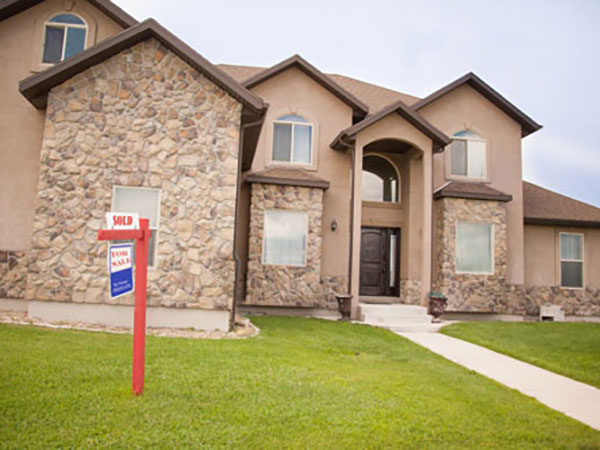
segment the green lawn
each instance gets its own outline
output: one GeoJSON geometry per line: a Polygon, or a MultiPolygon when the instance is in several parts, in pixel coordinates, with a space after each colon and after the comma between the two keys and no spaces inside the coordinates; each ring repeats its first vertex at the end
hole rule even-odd
{"type": "Polygon", "coordinates": [[[517,323],[495,322],[466,322],[451,325],[443,328],[442,332],[447,335],[466,340],[566,376],[600,388],[600,324],[593,323],[517,323]]]}
{"type": "Polygon", "coordinates": [[[147,347],[146,393],[137,399],[130,392],[131,336],[0,325],[0,446],[15,448],[46,447],[134,447],[341,448],[600,448],[600,433],[513,391],[431,353],[390,332],[361,325],[295,318],[270,317],[252,319],[262,330],[259,337],[246,340],[212,341],[148,337],[147,347]]]}

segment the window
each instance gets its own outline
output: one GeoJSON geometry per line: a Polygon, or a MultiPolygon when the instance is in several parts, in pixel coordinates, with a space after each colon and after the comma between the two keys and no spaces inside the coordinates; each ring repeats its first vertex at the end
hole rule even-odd
{"type": "Polygon", "coordinates": [[[83,20],[76,15],[63,13],[55,16],[46,22],[43,51],[43,63],[57,63],[65,60],[83,51],[85,47],[87,31],[87,26],[83,20]]]}
{"type": "Polygon", "coordinates": [[[366,155],[363,160],[362,183],[362,193],[363,201],[392,202],[399,202],[399,179],[398,174],[394,166],[386,159],[377,155],[366,155]]]}
{"type": "Polygon", "coordinates": [[[274,122],[273,139],[273,147],[272,160],[278,162],[289,162],[301,164],[312,164],[312,126],[307,120],[300,116],[296,115],[286,115],[279,118],[274,122]]]}
{"type": "Polygon", "coordinates": [[[458,222],[456,233],[456,271],[466,273],[493,274],[493,228],[491,224],[471,223],[466,223],[458,222]]]}
{"type": "Polygon", "coordinates": [[[561,275],[561,286],[571,288],[583,288],[583,235],[571,233],[560,233],[560,253],[561,275]]]}
{"type": "Polygon", "coordinates": [[[266,210],[264,217],[263,252],[263,264],[278,265],[304,266],[306,263],[306,246],[308,226],[308,217],[306,212],[279,210],[266,210]]]}
{"type": "Polygon", "coordinates": [[[157,234],[159,229],[160,207],[160,190],[158,189],[115,186],[113,192],[113,196],[112,211],[119,212],[138,213],[140,218],[145,218],[149,219],[149,224],[152,234],[149,243],[148,265],[155,268],[157,234]]]}
{"type": "Polygon", "coordinates": [[[485,179],[487,175],[486,148],[486,143],[484,139],[472,132],[465,131],[454,134],[452,142],[450,154],[451,160],[451,175],[456,176],[460,176],[472,178],[485,179]]]}

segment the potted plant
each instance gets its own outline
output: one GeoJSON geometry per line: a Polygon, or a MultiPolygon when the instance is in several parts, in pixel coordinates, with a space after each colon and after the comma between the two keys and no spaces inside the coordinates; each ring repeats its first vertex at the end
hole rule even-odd
{"type": "Polygon", "coordinates": [[[441,317],[445,311],[447,304],[447,297],[443,294],[439,292],[431,291],[428,296],[429,296],[429,314],[433,316],[433,322],[439,322],[441,317]]]}

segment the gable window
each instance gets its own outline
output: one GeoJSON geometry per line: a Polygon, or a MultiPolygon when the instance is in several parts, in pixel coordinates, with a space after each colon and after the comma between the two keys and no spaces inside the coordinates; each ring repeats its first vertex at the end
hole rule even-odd
{"type": "Polygon", "coordinates": [[[149,219],[149,226],[152,233],[149,243],[148,256],[148,267],[155,267],[157,234],[159,229],[160,207],[160,195],[161,191],[158,189],[131,187],[119,186],[114,186],[113,192],[112,211],[116,212],[137,213],[140,218],[145,218],[149,219]]]}
{"type": "Polygon", "coordinates": [[[493,227],[491,224],[458,222],[456,225],[456,271],[464,273],[489,274],[493,274],[493,227]]]}
{"type": "Polygon", "coordinates": [[[560,233],[560,253],[561,275],[561,286],[571,288],[582,288],[584,284],[583,281],[583,235],[572,233],[560,233]]]}
{"type": "Polygon", "coordinates": [[[478,135],[469,131],[462,131],[454,135],[452,140],[450,153],[451,163],[451,168],[450,172],[452,176],[459,176],[480,179],[485,179],[487,175],[486,141],[478,135]]]}
{"type": "Polygon", "coordinates": [[[398,173],[393,165],[386,159],[378,155],[366,155],[363,159],[362,184],[362,197],[363,201],[387,202],[391,202],[395,203],[399,201],[399,178],[398,173]]]}
{"type": "Polygon", "coordinates": [[[57,63],[65,60],[83,51],[85,47],[87,32],[87,25],[82,19],[75,15],[64,13],[55,16],[45,23],[45,28],[43,54],[43,63],[57,63]]]}
{"type": "Polygon", "coordinates": [[[306,212],[282,210],[266,210],[264,217],[263,250],[262,260],[265,265],[279,265],[302,266],[306,265],[306,252],[308,225],[308,216],[306,212]]]}
{"type": "Polygon", "coordinates": [[[272,160],[278,162],[288,162],[302,164],[312,164],[312,141],[313,127],[307,120],[300,116],[291,114],[283,116],[274,121],[273,138],[273,145],[272,160]]]}

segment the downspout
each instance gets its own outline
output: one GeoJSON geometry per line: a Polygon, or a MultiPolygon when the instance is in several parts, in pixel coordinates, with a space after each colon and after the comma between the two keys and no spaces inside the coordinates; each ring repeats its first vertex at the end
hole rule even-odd
{"type": "Polygon", "coordinates": [[[240,196],[242,177],[243,149],[244,133],[247,128],[260,125],[264,122],[264,115],[262,118],[256,121],[244,124],[240,123],[238,158],[236,189],[236,198],[234,216],[234,229],[233,256],[235,264],[234,290],[233,295],[233,302],[231,311],[229,327],[232,332],[235,326],[235,321],[238,298],[238,286],[240,274],[240,270],[241,262],[238,253],[238,245],[237,247],[239,233],[238,220],[238,215],[240,208],[240,196]]]}

